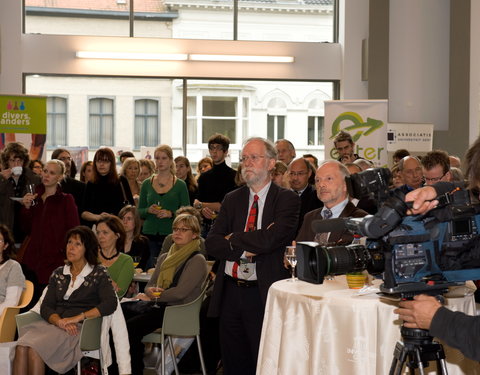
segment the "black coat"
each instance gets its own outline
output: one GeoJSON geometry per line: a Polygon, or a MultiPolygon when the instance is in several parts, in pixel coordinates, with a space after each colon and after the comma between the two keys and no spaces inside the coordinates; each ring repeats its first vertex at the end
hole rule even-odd
{"type": "Polygon", "coordinates": [[[225,261],[238,261],[245,250],[255,253],[256,269],[259,289],[262,301],[265,305],[269,288],[271,284],[281,279],[288,278],[289,274],[283,263],[285,246],[290,245],[295,236],[298,220],[300,201],[295,193],[271,183],[266,199],[263,211],[261,229],[250,232],[244,232],[245,225],[249,211],[249,197],[250,191],[248,187],[244,186],[227,194],[222,204],[220,212],[206,240],[205,245],[208,254],[220,261],[210,305],[209,315],[219,316],[224,279],[225,261]],[[224,239],[228,234],[232,234],[230,240],[224,239]]]}

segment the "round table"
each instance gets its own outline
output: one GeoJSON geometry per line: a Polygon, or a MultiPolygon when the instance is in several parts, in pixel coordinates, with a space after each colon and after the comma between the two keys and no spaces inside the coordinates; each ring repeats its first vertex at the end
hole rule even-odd
{"type": "MultiPolygon", "coordinates": [[[[400,338],[400,322],[397,315],[392,312],[398,303],[381,298],[374,294],[359,296],[357,290],[348,289],[344,276],[338,276],[333,280],[327,280],[321,285],[310,284],[302,281],[292,282],[285,280],[274,283],[269,291],[263,325],[257,368],[257,374],[262,375],[278,374],[327,375],[359,374],[364,375],[388,374],[392,361],[395,344],[400,338]]],[[[480,374],[480,367],[478,363],[465,358],[459,351],[444,345],[449,375],[464,374],[480,374]]],[[[457,298],[446,298],[448,308],[472,315],[475,313],[475,304],[472,292],[468,295],[457,298]]],[[[436,363],[430,361],[430,366],[424,370],[426,374],[436,374],[436,363]]],[[[376,279],[375,284],[382,283],[376,279]]]]}

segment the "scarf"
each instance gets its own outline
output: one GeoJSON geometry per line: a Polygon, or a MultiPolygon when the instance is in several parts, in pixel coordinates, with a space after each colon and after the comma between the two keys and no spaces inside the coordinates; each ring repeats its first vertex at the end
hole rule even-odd
{"type": "Polygon", "coordinates": [[[200,246],[200,239],[195,239],[190,242],[182,247],[180,247],[174,243],[170,248],[165,259],[160,266],[160,270],[159,275],[157,281],[157,286],[166,289],[170,286],[173,280],[176,271],[178,267],[186,261],[193,252],[198,250],[200,246]]]}

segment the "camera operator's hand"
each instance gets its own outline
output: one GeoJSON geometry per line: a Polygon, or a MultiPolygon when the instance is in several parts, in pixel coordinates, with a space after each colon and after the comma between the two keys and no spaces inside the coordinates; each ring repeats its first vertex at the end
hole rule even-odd
{"type": "Polygon", "coordinates": [[[404,322],[404,326],[408,328],[414,328],[429,329],[433,318],[438,309],[442,306],[438,299],[434,297],[425,295],[416,295],[413,300],[400,301],[399,308],[394,310],[404,322]]]}
{"type": "Polygon", "coordinates": [[[434,200],[437,196],[436,190],[431,186],[426,186],[421,188],[416,189],[408,193],[405,197],[405,202],[413,202],[413,208],[408,210],[406,214],[422,214],[434,208],[438,205],[438,200],[434,200]]]}

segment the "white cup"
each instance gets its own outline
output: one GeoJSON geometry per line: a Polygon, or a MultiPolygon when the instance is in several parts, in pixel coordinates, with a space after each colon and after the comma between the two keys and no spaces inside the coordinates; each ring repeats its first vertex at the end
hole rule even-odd
{"type": "Polygon", "coordinates": [[[22,166],[16,166],[11,168],[12,172],[15,176],[19,176],[21,175],[23,170],[22,166]]]}

